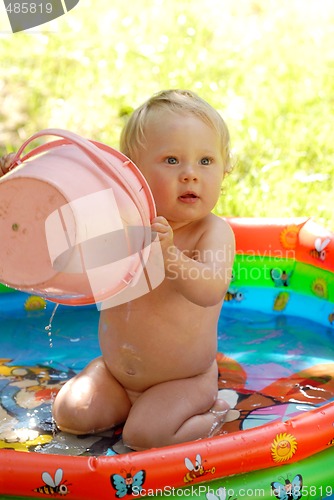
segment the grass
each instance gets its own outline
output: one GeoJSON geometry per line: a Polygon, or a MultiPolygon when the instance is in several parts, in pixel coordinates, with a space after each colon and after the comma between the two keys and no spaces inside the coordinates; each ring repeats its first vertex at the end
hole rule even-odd
{"type": "Polygon", "coordinates": [[[334,229],[332,203],[334,160],[334,116],[332,112],[334,96],[334,4],[329,0],[262,0],[150,0],[138,0],[130,6],[121,0],[82,0],[71,12],[31,33],[3,34],[0,39],[1,62],[0,75],[0,153],[18,148],[24,140],[38,130],[50,127],[65,128],[117,147],[120,131],[128,114],[151,94],[163,88],[180,87],[193,89],[219,110],[229,125],[232,138],[235,169],[225,181],[224,193],[216,209],[219,214],[241,216],[312,216],[319,222],[334,229]]]}

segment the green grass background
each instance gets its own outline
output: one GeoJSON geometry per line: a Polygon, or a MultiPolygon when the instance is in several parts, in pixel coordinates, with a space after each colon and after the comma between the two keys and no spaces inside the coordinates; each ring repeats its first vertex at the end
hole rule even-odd
{"type": "Polygon", "coordinates": [[[120,131],[130,111],[159,89],[177,87],[193,89],[220,111],[230,128],[235,166],[233,173],[225,180],[224,191],[216,209],[218,214],[230,216],[313,216],[318,222],[333,229],[334,111],[334,1],[326,0],[135,0],[81,0],[71,12],[57,20],[26,32],[11,35],[4,10],[0,25],[0,124],[0,153],[18,148],[24,140],[38,130],[50,127],[64,128],[103,142],[117,148],[120,131]]]}

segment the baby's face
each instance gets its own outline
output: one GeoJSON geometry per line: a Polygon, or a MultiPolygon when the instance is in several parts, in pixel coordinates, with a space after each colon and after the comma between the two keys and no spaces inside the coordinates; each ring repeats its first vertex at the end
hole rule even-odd
{"type": "Polygon", "coordinates": [[[145,127],[145,147],[141,147],[133,159],[144,175],[152,191],[156,203],[158,215],[162,215],[171,223],[189,222],[201,219],[211,212],[219,198],[221,185],[224,174],[224,165],[219,134],[216,130],[191,113],[177,114],[168,110],[152,113],[145,127]]]}

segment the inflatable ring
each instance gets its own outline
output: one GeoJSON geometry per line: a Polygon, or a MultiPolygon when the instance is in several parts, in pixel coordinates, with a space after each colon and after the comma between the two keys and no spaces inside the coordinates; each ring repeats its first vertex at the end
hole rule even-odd
{"type": "MultiPolygon", "coordinates": [[[[271,338],[280,360],[275,368],[262,363],[252,366],[256,389],[249,387],[249,365],[229,354],[218,353],[219,386],[224,398],[227,394],[234,401],[231,413],[219,436],[173,446],[132,453],[119,453],[118,444],[122,429],[115,429],[110,434],[96,438],[86,436],[81,439],[52,434],[50,403],[58,387],[74,373],[71,367],[34,362],[22,364],[16,359],[0,358],[0,497],[41,498],[50,496],[84,500],[137,497],[145,498],[174,496],[210,500],[235,500],[247,497],[265,499],[334,498],[334,367],[328,347],[333,343],[334,325],[334,234],[308,218],[286,219],[245,219],[233,218],[228,220],[235,232],[237,249],[232,282],[223,307],[222,318],[227,318],[229,327],[233,329],[235,312],[244,318],[252,318],[261,312],[269,315],[268,324],[264,323],[259,336],[249,325],[247,343],[256,355],[261,350],[259,341],[271,338]],[[319,352],[328,353],[327,358],[320,362],[314,351],[314,364],[303,363],[293,372],[295,360],[302,357],[308,341],[307,334],[293,350],[283,347],[279,335],[289,317],[298,317],[307,325],[313,323],[319,331],[319,352]],[[272,382],[262,385],[261,372],[268,370],[272,382]],[[63,438],[70,454],[60,452],[63,438]],[[274,331],[270,325],[273,320],[276,326],[274,331]],[[35,406],[31,405],[32,394],[35,406]]],[[[23,307],[28,296],[1,286],[0,305],[1,333],[9,331],[0,337],[0,342],[9,343],[14,332],[12,318],[22,318],[36,323],[45,310],[23,307]]]]}

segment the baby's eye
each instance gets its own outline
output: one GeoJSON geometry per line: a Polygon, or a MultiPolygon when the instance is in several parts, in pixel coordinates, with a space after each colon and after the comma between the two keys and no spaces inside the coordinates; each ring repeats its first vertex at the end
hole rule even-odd
{"type": "Polygon", "coordinates": [[[207,157],[203,157],[205,158],[202,158],[200,163],[203,165],[210,165],[212,162],[212,158],[207,157]]]}
{"type": "Polygon", "coordinates": [[[176,157],[167,157],[165,161],[166,161],[166,163],[171,165],[175,165],[179,162],[178,161],[176,157]]]}

